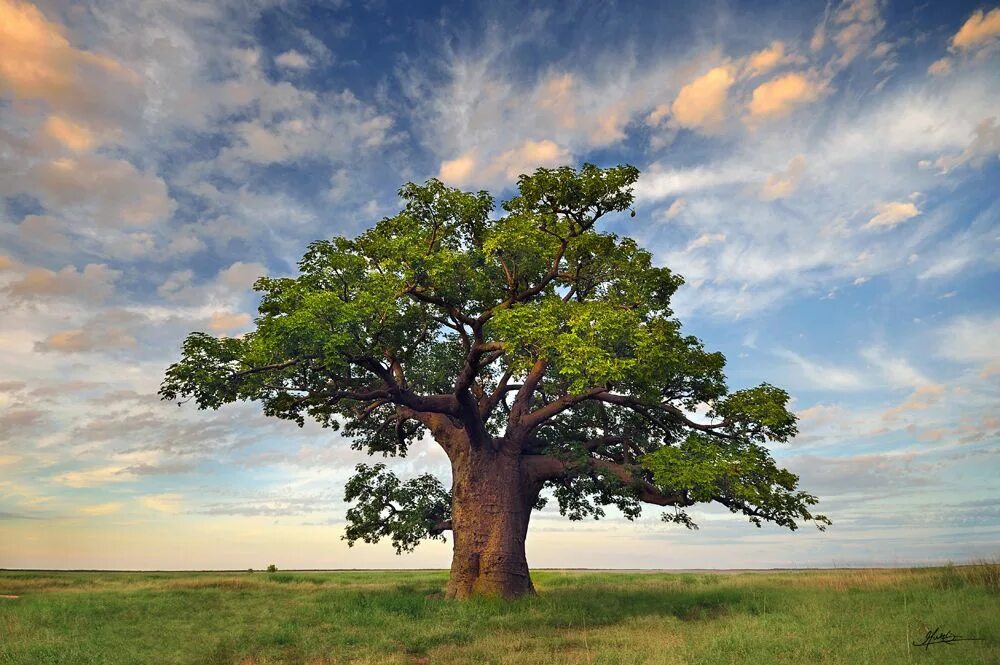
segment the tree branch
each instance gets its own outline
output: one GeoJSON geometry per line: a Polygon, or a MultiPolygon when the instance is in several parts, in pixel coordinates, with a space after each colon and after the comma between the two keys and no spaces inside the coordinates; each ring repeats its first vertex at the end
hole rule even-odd
{"type": "Polygon", "coordinates": [[[689,506],[695,504],[684,491],[665,494],[649,481],[635,475],[631,467],[604,460],[589,458],[583,463],[571,462],[547,455],[528,455],[523,457],[526,468],[536,481],[556,480],[577,471],[588,468],[612,474],[635,491],[638,499],[646,503],[663,506],[689,506]]]}
{"type": "Polygon", "coordinates": [[[521,425],[530,433],[558,414],[584,401],[593,400],[629,408],[650,419],[650,411],[658,411],[666,415],[672,420],[692,429],[730,440],[736,438],[720,430],[729,425],[728,421],[712,424],[705,424],[696,422],[687,417],[682,410],[671,404],[665,402],[649,404],[630,396],[612,393],[605,387],[597,386],[584,393],[564,396],[522,417],[521,425]]]}
{"type": "Polygon", "coordinates": [[[523,428],[521,422],[529,406],[531,397],[545,373],[549,364],[547,360],[538,358],[528,373],[516,395],[508,417],[508,435],[522,433],[523,428]]]}
{"type": "Polygon", "coordinates": [[[233,373],[227,378],[230,380],[241,378],[245,376],[251,375],[268,371],[276,371],[290,367],[304,361],[315,359],[317,356],[307,356],[302,358],[298,358],[282,362],[249,369],[233,373]]]}
{"type": "Polygon", "coordinates": [[[481,368],[498,357],[497,353],[502,354],[505,348],[504,344],[500,342],[475,342],[471,347],[462,370],[456,379],[455,388],[456,394],[469,389],[481,368]]]}
{"type": "Polygon", "coordinates": [[[452,522],[451,520],[443,520],[430,527],[428,531],[430,535],[435,536],[442,534],[445,531],[453,529],[452,522]]]}
{"type": "Polygon", "coordinates": [[[736,438],[719,430],[729,424],[725,422],[715,424],[706,424],[698,423],[689,419],[682,410],[671,404],[664,402],[653,404],[647,404],[630,396],[614,394],[609,392],[605,392],[595,395],[595,399],[608,403],[624,406],[634,410],[645,409],[657,410],[667,414],[674,420],[689,428],[711,434],[722,438],[733,439],[736,438]]]}
{"type": "Polygon", "coordinates": [[[579,403],[593,398],[607,391],[607,386],[597,386],[584,393],[580,394],[563,396],[525,415],[522,420],[522,425],[529,433],[548,420],[579,403]]]}
{"type": "Polygon", "coordinates": [[[375,359],[368,357],[358,357],[351,359],[354,363],[370,371],[384,381],[390,398],[394,403],[420,411],[439,413],[456,416],[460,415],[460,405],[454,395],[418,395],[409,390],[405,389],[398,384],[392,372],[375,359]]]}
{"type": "Polygon", "coordinates": [[[416,299],[429,304],[434,304],[441,308],[456,320],[470,326],[474,327],[478,320],[463,313],[454,305],[439,297],[427,293],[420,287],[416,285],[412,285],[405,288],[403,293],[413,296],[416,299]]]}
{"type": "Polygon", "coordinates": [[[348,390],[326,391],[314,393],[306,396],[306,398],[315,396],[327,399],[332,404],[344,399],[348,399],[361,402],[373,402],[373,408],[386,403],[385,399],[390,397],[389,391],[384,389],[374,389],[372,390],[348,390]]]}
{"type": "Polygon", "coordinates": [[[492,412],[500,401],[503,399],[507,392],[520,389],[521,385],[509,385],[509,381],[513,374],[513,367],[508,367],[498,381],[497,385],[493,392],[488,397],[481,401],[479,406],[481,416],[484,421],[488,420],[492,412]]]}

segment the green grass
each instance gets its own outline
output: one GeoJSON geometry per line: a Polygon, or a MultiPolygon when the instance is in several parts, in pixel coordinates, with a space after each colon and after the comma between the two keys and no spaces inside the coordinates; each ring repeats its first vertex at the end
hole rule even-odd
{"type": "Polygon", "coordinates": [[[0,599],[0,664],[47,664],[204,663],[259,665],[274,663],[637,663],[1000,663],[1000,564],[922,569],[846,570],[733,574],[676,574],[535,572],[537,597],[510,603],[487,599],[461,603],[442,600],[445,572],[117,573],[0,572],[0,594],[19,595],[17,599],[0,599]],[[920,648],[909,645],[934,627],[963,636],[985,639],[920,648]]]}

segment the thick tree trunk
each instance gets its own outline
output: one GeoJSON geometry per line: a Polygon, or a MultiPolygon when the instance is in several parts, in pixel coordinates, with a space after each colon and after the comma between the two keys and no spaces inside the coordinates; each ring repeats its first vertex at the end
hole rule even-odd
{"type": "Polygon", "coordinates": [[[525,542],[531,510],[538,496],[538,487],[526,474],[516,453],[492,450],[466,450],[452,458],[453,479],[452,529],[454,552],[447,597],[461,599],[477,595],[489,595],[511,598],[534,593],[525,554],[525,542]]]}

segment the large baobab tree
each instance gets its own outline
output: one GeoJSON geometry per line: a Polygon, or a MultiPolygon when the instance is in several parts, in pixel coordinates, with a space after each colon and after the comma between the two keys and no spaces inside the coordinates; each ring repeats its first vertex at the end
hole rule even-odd
{"type": "Polygon", "coordinates": [[[641,503],[667,507],[664,519],[693,526],[684,509],[700,502],[718,502],[758,525],[767,520],[794,530],[798,521],[811,520],[821,527],[829,520],[809,512],[817,498],[797,489],[797,476],[777,466],[764,444],[789,440],[797,430],[785,391],[769,385],[729,392],[723,373],[725,357],[708,351],[673,318],[669,300],[683,281],[630,239],[599,230],[603,216],[630,210],[638,170],[628,165],[603,169],[589,165],[539,170],[518,180],[518,194],[502,204],[504,214],[494,218],[492,196],[455,190],[436,180],[402,187],[403,209],[354,239],[339,237],[312,243],[300,262],[297,278],[260,278],[254,287],[262,294],[255,330],[238,339],[192,333],[184,342],[182,359],[168,369],[160,391],[165,400],[191,396],[201,408],[215,408],[236,400],[259,401],[265,414],[302,423],[307,417],[345,433],[359,450],[402,457],[415,439],[430,435],[451,461],[451,491],[429,474],[402,482],[380,465],[360,465],[348,486],[348,541],[390,538],[399,551],[412,549],[420,539],[453,532],[454,554],[447,596],[460,598],[483,593],[511,597],[534,592],[524,551],[529,519],[547,487],[569,519],[603,515],[602,506],[615,505],[629,518],[639,515],[641,503]]]}

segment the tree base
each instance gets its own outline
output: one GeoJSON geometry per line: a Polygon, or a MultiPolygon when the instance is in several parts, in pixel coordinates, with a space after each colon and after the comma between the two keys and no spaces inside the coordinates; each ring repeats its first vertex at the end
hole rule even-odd
{"type": "Polygon", "coordinates": [[[454,539],[454,553],[446,597],[456,599],[484,596],[511,599],[534,594],[525,552],[525,542],[531,510],[537,498],[540,485],[530,481],[520,464],[518,457],[488,450],[453,462],[452,528],[454,539]]]}
{"type": "Polygon", "coordinates": [[[488,597],[501,598],[508,600],[537,595],[530,577],[513,577],[505,576],[501,578],[489,576],[484,576],[471,580],[450,580],[445,595],[445,599],[458,600],[463,600],[476,597],[488,597]]]}

